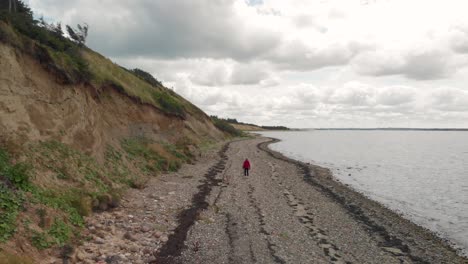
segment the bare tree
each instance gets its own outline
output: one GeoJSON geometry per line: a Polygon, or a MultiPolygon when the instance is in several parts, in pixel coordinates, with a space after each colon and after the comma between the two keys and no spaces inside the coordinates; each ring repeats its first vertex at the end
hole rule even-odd
{"type": "Polygon", "coordinates": [[[77,26],[78,29],[76,30],[71,27],[67,25],[66,27],[68,34],[72,40],[76,42],[79,46],[84,46],[88,33],[89,26],[85,23],[82,27],[79,23],[77,26]]]}

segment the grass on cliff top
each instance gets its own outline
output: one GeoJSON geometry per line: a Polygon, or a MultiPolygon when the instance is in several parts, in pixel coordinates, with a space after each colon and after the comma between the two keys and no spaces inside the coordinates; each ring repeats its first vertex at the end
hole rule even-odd
{"type": "Polygon", "coordinates": [[[66,84],[90,83],[99,89],[111,86],[117,88],[122,92],[141,102],[150,104],[160,109],[164,113],[186,118],[188,113],[198,119],[207,117],[199,108],[165,87],[148,73],[138,69],[132,71],[125,69],[99,54],[85,47],[79,45],[64,36],[56,26],[52,24],[43,26],[39,21],[33,19],[32,11],[22,2],[20,11],[16,13],[9,13],[0,7],[0,42],[8,44],[35,58],[45,69],[55,75],[57,81],[66,84]]]}
{"type": "Polygon", "coordinates": [[[91,82],[97,87],[102,87],[107,85],[111,85],[119,89],[126,94],[143,102],[156,106],[164,112],[170,114],[185,118],[187,112],[197,117],[207,116],[201,110],[171,90],[157,83],[152,82],[139,76],[138,72],[148,73],[140,70],[136,71],[130,71],[114,63],[110,60],[99,54],[91,50],[87,49],[82,52],[83,57],[87,62],[92,77],[91,82]]]}
{"type": "Polygon", "coordinates": [[[131,96],[141,99],[142,102],[146,103],[155,104],[153,100],[152,93],[161,92],[164,90],[159,87],[155,87],[134,75],[101,55],[90,50],[88,50],[83,52],[84,59],[86,60],[93,75],[91,82],[98,87],[106,85],[115,85],[120,88],[122,88],[124,92],[131,96]]]}
{"type": "Polygon", "coordinates": [[[212,121],[217,128],[222,131],[234,137],[244,137],[247,135],[242,131],[240,130],[235,128],[234,126],[224,119],[220,118],[219,118],[216,116],[211,116],[212,121]]]}

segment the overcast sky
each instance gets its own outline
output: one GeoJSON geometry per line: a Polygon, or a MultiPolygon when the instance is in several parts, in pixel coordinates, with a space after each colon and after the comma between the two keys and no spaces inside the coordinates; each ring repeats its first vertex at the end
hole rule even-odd
{"type": "Polygon", "coordinates": [[[65,24],[89,23],[90,29],[87,45],[129,69],[138,67],[151,73],[165,84],[210,114],[265,125],[286,125],[292,127],[468,127],[468,15],[468,0],[204,0],[28,0],[29,4],[38,17],[42,15],[49,21],[60,21],[65,24]]]}

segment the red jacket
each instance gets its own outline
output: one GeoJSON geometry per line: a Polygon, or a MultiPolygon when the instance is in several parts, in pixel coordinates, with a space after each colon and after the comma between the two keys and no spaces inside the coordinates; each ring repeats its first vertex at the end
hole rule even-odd
{"type": "Polygon", "coordinates": [[[243,168],[246,169],[250,169],[251,166],[249,161],[247,160],[245,160],[243,164],[243,168]]]}

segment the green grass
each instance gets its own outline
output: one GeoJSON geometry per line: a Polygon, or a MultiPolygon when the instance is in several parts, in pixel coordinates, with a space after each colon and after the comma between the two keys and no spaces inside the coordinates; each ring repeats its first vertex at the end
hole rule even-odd
{"type": "Polygon", "coordinates": [[[123,154],[112,146],[108,145],[106,148],[105,157],[105,166],[108,170],[109,174],[109,178],[116,182],[123,183],[128,185],[129,178],[131,174],[129,169],[124,159],[123,158],[123,154]]]}
{"type": "Polygon", "coordinates": [[[185,111],[184,107],[180,101],[175,97],[164,91],[162,92],[152,91],[152,96],[154,101],[167,113],[176,115],[181,117],[185,117],[185,111]]]}
{"type": "Polygon", "coordinates": [[[97,87],[101,87],[107,85],[114,85],[122,89],[122,91],[131,96],[139,99],[145,103],[156,104],[152,98],[152,90],[158,89],[134,75],[101,55],[90,50],[88,50],[83,53],[84,58],[87,62],[92,75],[92,83],[97,87]]]}
{"type": "Polygon", "coordinates": [[[52,226],[48,229],[42,232],[36,231],[31,231],[32,235],[31,240],[32,245],[39,249],[45,249],[49,248],[53,246],[63,246],[69,241],[71,237],[73,232],[72,228],[68,225],[62,220],[56,217],[52,226]]]}
{"type": "MultiPolygon", "coordinates": [[[[0,214],[0,242],[4,242],[11,238],[17,229],[17,218],[27,202],[33,209],[33,214],[39,217],[38,226],[44,230],[36,230],[28,229],[31,242],[34,246],[40,249],[63,245],[75,236],[84,225],[83,216],[90,215],[93,209],[107,207],[116,202],[121,191],[114,189],[115,183],[109,179],[107,168],[97,163],[95,159],[64,144],[56,141],[47,141],[33,144],[27,148],[26,161],[35,166],[30,166],[25,162],[12,162],[7,152],[0,148],[0,214]],[[57,173],[57,179],[54,184],[51,180],[41,181],[39,185],[33,181],[33,172],[44,170],[57,173]],[[55,221],[49,229],[45,230],[45,215],[54,211],[55,221]]],[[[114,160],[121,160],[122,154],[114,150],[112,154],[114,160]]]]}
{"type": "Polygon", "coordinates": [[[16,229],[16,219],[21,209],[24,199],[20,193],[16,193],[13,191],[7,188],[0,182],[0,215],[1,213],[0,222],[0,242],[5,242],[15,233],[16,229]]]}
{"type": "Polygon", "coordinates": [[[166,142],[154,142],[148,139],[139,137],[141,138],[130,138],[122,141],[122,148],[126,151],[128,159],[135,163],[140,169],[148,175],[155,175],[159,172],[168,171],[177,171],[183,163],[189,161],[190,157],[184,152],[187,152],[186,145],[184,145],[189,143],[184,142],[177,144],[170,144],[166,142]],[[164,155],[151,148],[151,144],[155,143],[162,146],[167,155],[164,155]]]}
{"type": "Polygon", "coordinates": [[[230,123],[223,119],[219,118],[216,116],[212,116],[211,118],[215,126],[220,130],[234,137],[241,137],[246,135],[241,131],[233,127],[230,123]]]}
{"type": "Polygon", "coordinates": [[[101,55],[90,50],[86,50],[83,54],[83,56],[89,66],[92,77],[92,83],[97,87],[109,86],[109,85],[119,89],[126,94],[141,101],[141,102],[150,104],[160,109],[164,112],[168,114],[178,115],[184,117],[186,112],[194,108],[187,107],[190,103],[182,98],[174,96],[168,89],[160,85],[155,85],[143,79],[114,63],[101,55]]]}
{"type": "Polygon", "coordinates": [[[30,189],[31,187],[29,180],[30,176],[29,171],[29,166],[23,163],[19,162],[13,165],[8,154],[5,150],[0,149],[0,215],[1,213],[0,222],[0,242],[3,242],[9,239],[16,231],[16,219],[24,203],[24,191],[30,189]]]}
{"type": "Polygon", "coordinates": [[[73,148],[65,144],[53,140],[51,141],[44,141],[30,147],[29,152],[33,160],[32,163],[38,163],[47,169],[55,172],[57,178],[63,180],[63,181],[86,186],[101,192],[106,192],[110,190],[109,184],[104,182],[107,177],[107,175],[103,168],[93,157],[73,149],[73,148]]]}
{"type": "Polygon", "coordinates": [[[122,148],[127,152],[129,160],[133,161],[146,175],[156,175],[158,172],[163,171],[168,164],[167,160],[158,153],[152,149],[148,146],[151,142],[150,140],[143,138],[130,138],[122,141],[122,148]]]}
{"type": "Polygon", "coordinates": [[[31,202],[47,206],[47,207],[60,210],[66,214],[70,223],[77,227],[82,227],[84,224],[83,216],[86,214],[81,214],[82,209],[79,205],[79,201],[84,198],[88,196],[88,194],[84,193],[79,189],[75,189],[63,191],[56,191],[40,188],[35,188],[32,192],[32,196],[33,200],[31,202]]]}

